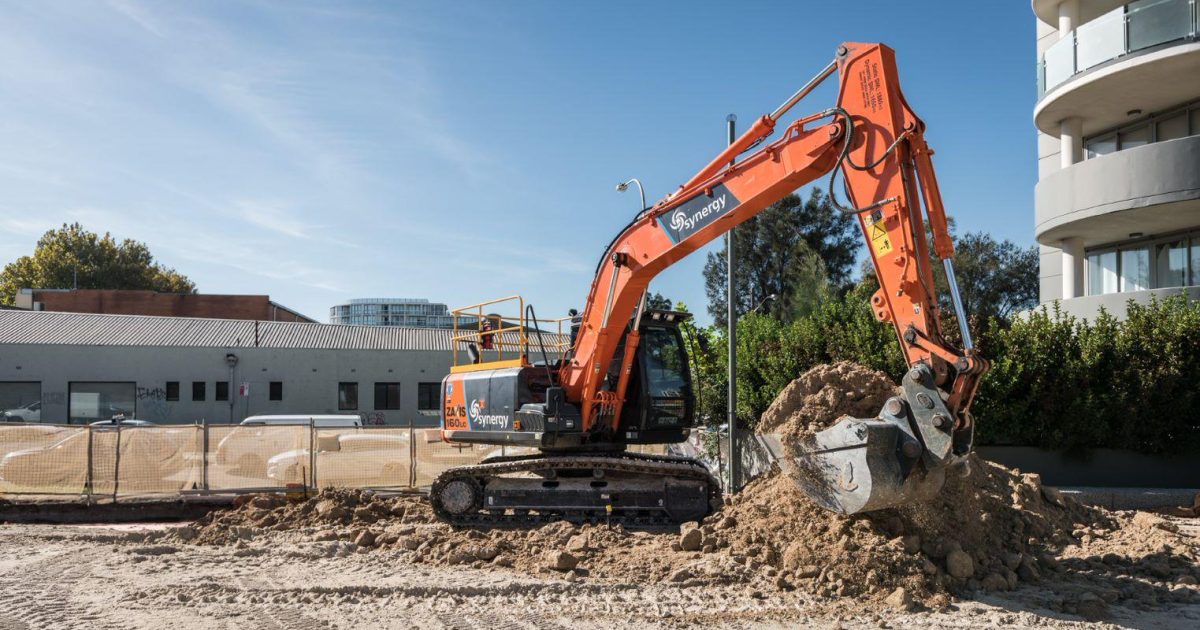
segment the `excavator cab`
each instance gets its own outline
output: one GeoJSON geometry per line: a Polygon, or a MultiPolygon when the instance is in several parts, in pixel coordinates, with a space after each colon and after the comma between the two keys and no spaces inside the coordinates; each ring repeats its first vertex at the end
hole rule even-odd
{"type": "MultiPolygon", "coordinates": [[[[671,311],[649,311],[643,315],[639,331],[640,339],[628,386],[615,441],[622,444],[653,443],[676,443],[684,441],[695,422],[695,398],[692,386],[689,357],[679,325],[691,317],[690,313],[671,311]]],[[[618,349],[618,356],[624,355],[623,343],[618,349]]]]}

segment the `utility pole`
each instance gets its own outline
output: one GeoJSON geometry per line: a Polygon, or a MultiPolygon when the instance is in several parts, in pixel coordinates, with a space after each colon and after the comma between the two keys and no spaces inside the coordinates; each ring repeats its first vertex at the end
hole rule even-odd
{"type": "MultiPolygon", "coordinates": [[[[735,305],[735,273],[734,230],[730,229],[726,235],[727,287],[727,330],[728,352],[727,389],[727,424],[729,432],[728,442],[729,458],[729,491],[734,492],[739,488],[740,472],[740,459],[737,448],[736,395],[736,331],[737,315],[735,305]]],[[[726,117],[728,146],[735,142],[736,115],[731,113],[726,117]]]]}

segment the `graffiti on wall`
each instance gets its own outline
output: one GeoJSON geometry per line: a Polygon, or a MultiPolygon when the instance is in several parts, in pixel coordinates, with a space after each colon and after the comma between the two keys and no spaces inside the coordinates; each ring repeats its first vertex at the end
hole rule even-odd
{"type": "Polygon", "coordinates": [[[149,400],[157,400],[162,401],[166,399],[166,391],[161,387],[147,388],[149,387],[136,387],[136,397],[138,401],[149,400]]]}
{"type": "Polygon", "coordinates": [[[384,413],[379,411],[374,411],[372,412],[360,412],[359,415],[364,426],[369,425],[384,425],[386,422],[384,413]]]}

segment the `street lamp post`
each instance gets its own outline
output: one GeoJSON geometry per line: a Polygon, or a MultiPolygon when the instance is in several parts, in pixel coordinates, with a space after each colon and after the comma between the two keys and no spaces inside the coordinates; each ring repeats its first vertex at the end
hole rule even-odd
{"type": "MultiPolygon", "coordinates": [[[[727,372],[727,422],[729,429],[728,445],[729,453],[729,491],[734,492],[739,488],[740,468],[740,459],[737,448],[736,393],[736,335],[737,315],[735,305],[735,274],[734,229],[727,231],[726,240],[727,282],[728,367],[727,372]]],[[[726,117],[728,146],[735,142],[736,115],[731,113],[726,117]]]]}
{"type": "MultiPolygon", "coordinates": [[[[646,206],[645,195],[643,186],[638,178],[632,178],[616,185],[617,192],[623,192],[627,191],[631,183],[636,184],[640,194],[640,199],[639,214],[645,210],[646,206]]],[[[641,315],[645,310],[647,303],[649,287],[647,286],[642,295],[636,315],[636,319],[633,324],[635,331],[640,325],[640,321],[641,315]]]]}

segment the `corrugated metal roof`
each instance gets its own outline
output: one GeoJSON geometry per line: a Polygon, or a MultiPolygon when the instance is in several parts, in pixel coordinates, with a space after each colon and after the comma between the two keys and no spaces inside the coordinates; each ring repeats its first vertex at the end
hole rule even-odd
{"type": "MultiPolygon", "coordinates": [[[[146,316],[17,311],[0,310],[0,344],[96,345],[107,346],[257,347],[278,348],[450,351],[452,330],[393,326],[357,326],[301,323],[146,316]]],[[[506,333],[500,337],[505,345],[517,343],[516,334],[506,333]]],[[[544,334],[547,345],[566,340],[558,335],[544,334]]],[[[536,337],[531,342],[536,349],[536,337]]]]}

